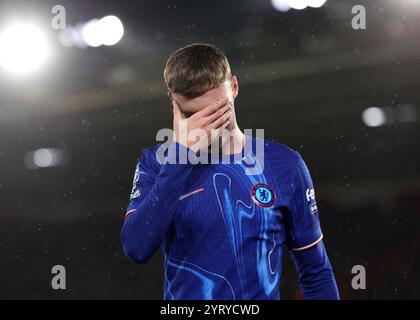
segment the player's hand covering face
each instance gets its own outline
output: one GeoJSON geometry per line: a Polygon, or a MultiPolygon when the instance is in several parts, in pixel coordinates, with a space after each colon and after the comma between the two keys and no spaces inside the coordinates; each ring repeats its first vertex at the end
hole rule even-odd
{"type": "Polygon", "coordinates": [[[172,99],[174,120],[173,124],[174,130],[174,140],[196,152],[200,150],[207,150],[209,145],[218,135],[218,134],[230,124],[233,111],[233,106],[226,97],[217,100],[198,112],[196,112],[189,116],[183,113],[180,105],[176,100],[172,99]],[[192,136],[198,139],[188,139],[192,136]]]}

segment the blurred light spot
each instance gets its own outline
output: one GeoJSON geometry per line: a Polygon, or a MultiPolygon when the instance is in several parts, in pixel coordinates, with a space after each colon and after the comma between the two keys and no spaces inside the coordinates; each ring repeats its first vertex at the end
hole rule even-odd
{"type": "Polygon", "coordinates": [[[48,148],[42,148],[34,151],[30,151],[26,153],[24,161],[27,168],[32,169],[52,167],[61,166],[65,164],[65,154],[62,149],[48,148]]]}
{"type": "Polygon", "coordinates": [[[118,17],[114,16],[107,16],[98,21],[98,23],[103,45],[112,46],[119,42],[122,38],[124,34],[124,29],[123,25],[121,21],[118,17]]]}
{"type": "Polygon", "coordinates": [[[70,47],[78,43],[80,37],[78,32],[74,28],[70,27],[66,28],[66,29],[59,33],[59,41],[62,45],[66,47],[70,47]]]}
{"type": "Polygon", "coordinates": [[[307,1],[305,0],[285,0],[286,3],[292,8],[297,10],[301,10],[306,8],[307,6],[307,1]]]}
{"type": "Polygon", "coordinates": [[[102,45],[102,34],[98,24],[99,20],[97,19],[93,19],[86,23],[82,28],[82,36],[86,44],[91,47],[97,47],[101,45],[102,45]]]}
{"type": "Polygon", "coordinates": [[[381,108],[375,107],[371,107],[363,111],[362,116],[363,121],[366,126],[372,127],[376,127],[383,126],[386,122],[386,113],[381,108]]]}
{"type": "Polygon", "coordinates": [[[328,0],[306,0],[306,4],[307,3],[309,7],[318,8],[322,7],[326,2],[328,0]]]}
{"type": "Polygon", "coordinates": [[[271,2],[274,8],[279,11],[284,12],[285,12],[291,9],[301,10],[306,8],[308,7],[319,8],[325,4],[327,0],[271,0],[271,2]]]}
{"type": "Polygon", "coordinates": [[[54,155],[52,151],[48,149],[39,149],[35,151],[33,157],[34,164],[38,167],[48,167],[53,165],[54,155]]]}
{"type": "Polygon", "coordinates": [[[12,73],[19,74],[29,73],[38,69],[45,61],[48,55],[48,47],[45,35],[35,26],[28,24],[14,24],[9,27],[0,34],[0,63],[4,69],[12,73]]]}
{"type": "Polygon", "coordinates": [[[292,8],[283,0],[271,0],[272,6],[277,10],[282,12],[286,12],[290,10],[292,8]]]}
{"type": "Polygon", "coordinates": [[[74,46],[82,48],[87,46],[94,47],[98,47],[103,45],[110,46],[117,44],[122,38],[124,34],[124,25],[118,17],[110,15],[99,19],[93,19],[85,23],[81,23],[74,27],[69,27],[59,34],[59,40],[62,45],[67,47],[74,46]]]}

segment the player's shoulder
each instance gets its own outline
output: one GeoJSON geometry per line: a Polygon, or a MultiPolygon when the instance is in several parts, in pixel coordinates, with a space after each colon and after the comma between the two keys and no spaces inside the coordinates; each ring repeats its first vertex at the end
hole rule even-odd
{"type": "Polygon", "coordinates": [[[306,174],[308,170],[304,161],[300,153],[292,148],[282,143],[277,142],[272,140],[264,140],[265,149],[265,153],[264,157],[266,162],[272,169],[277,174],[283,177],[284,180],[286,176],[292,177],[296,177],[298,171],[303,170],[306,174]]]}
{"type": "Polygon", "coordinates": [[[155,144],[155,145],[147,147],[143,147],[141,153],[142,154],[149,157],[151,156],[155,156],[158,149],[162,144],[155,144]]]}
{"type": "Polygon", "coordinates": [[[258,138],[254,138],[258,141],[263,141],[265,153],[268,158],[278,159],[291,164],[292,165],[296,163],[301,160],[301,156],[299,152],[293,149],[285,144],[272,140],[258,138]]]}
{"type": "Polygon", "coordinates": [[[151,146],[142,148],[140,152],[139,153],[138,159],[138,163],[145,167],[146,167],[151,170],[158,172],[160,169],[160,164],[157,159],[157,151],[161,145],[162,144],[158,144],[151,146]]]}

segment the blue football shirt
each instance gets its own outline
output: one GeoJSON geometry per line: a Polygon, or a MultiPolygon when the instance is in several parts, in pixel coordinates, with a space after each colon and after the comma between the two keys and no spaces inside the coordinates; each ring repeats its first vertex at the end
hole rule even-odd
{"type": "MultiPolygon", "coordinates": [[[[312,272],[308,258],[298,266],[299,274],[328,272],[328,277],[333,282],[327,291],[336,290],[334,277],[322,243],[323,236],[320,225],[313,184],[308,170],[299,153],[281,144],[246,136],[246,141],[253,146],[249,152],[254,152],[257,141],[264,145],[263,171],[251,175],[247,173],[250,163],[243,161],[246,155],[244,151],[236,162],[212,164],[160,164],[157,155],[159,146],[144,149],[137,164],[131,197],[121,235],[124,250],[127,256],[136,262],[145,263],[160,246],[164,256],[164,299],[279,299],[279,286],[282,270],[282,257],[286,248],[294,252],[302,252],[319,245],[318,256],[321,262],[314,263],[312,272]],[[314,270],[322,264],[321,270],[314,270]]],[[[180,144],[172,143],[169,149],[186,149],[180,144]]],[[[335,298],[338,294],[334,293],[326,296],[335,298]]]]}

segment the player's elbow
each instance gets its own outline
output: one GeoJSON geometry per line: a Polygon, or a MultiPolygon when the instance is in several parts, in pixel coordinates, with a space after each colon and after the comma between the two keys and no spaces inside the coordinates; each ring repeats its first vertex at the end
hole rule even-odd
{"type": "Polygon", "coordinates": [[[140,264],[144,264],[148,262],[150,260],[151,256],[150,254],[146,253],[138,248],[136,248],[132,246],[124,246],[123,244],[123,250],[126,257],[130,260],[136,263],[140,264]]]}
{"type": "Polygon", "coordinates": [[[146,241],[143,239],[132,239],[123,226],[121,233],[121,242],[124,254],[128,259],[132,261],[140,264],[144,264],[148,262],[152,256],[152,252],[148,248],[146,241]]]}

